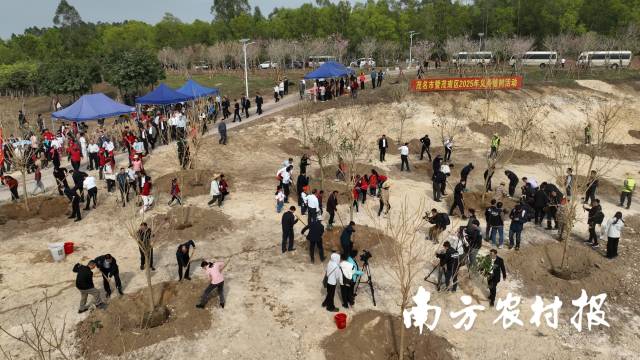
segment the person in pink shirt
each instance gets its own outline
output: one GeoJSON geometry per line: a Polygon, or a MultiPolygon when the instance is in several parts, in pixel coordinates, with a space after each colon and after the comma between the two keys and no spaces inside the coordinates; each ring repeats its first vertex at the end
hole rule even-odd
{"type": "Polygon", "coordinates": [[[143,165],[142,161],[138,155],[134,155],[134,157],[132,163],[133,169],[135,172],[139,172],[143,170],[143,165]]]}
{"type": "Polygon", "coordinates": [[[210,283],[204,291],[199,304],[196,305],[197,308],[204,308],[212,291],[217,288],[218,290],[219,299],[221,308],[224,308],[225,303],[223,286],[224,288],[224,278],[222,274],[225,264],[223,261],[217,261],[213,263],[202,260],[201,267],[206,273],[210,283]]]}

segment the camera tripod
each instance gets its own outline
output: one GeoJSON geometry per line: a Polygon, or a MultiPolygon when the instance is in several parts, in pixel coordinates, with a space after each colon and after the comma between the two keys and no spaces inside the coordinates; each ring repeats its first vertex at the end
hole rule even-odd
{"type": "Polygon", "coordinates": [[[362,270],[367,277],[367,281],[362,281],[362,277],[365,275],[360,276],[357,281],[355,285],[354,292],[354,296],[358,295],[357,294],[357,291],[361,282],[368,284],[370,288],[373,305],[376,306],[376,303],[372,278],[370,267],[368,261],[365,261],[362,266],[362,270]]]}

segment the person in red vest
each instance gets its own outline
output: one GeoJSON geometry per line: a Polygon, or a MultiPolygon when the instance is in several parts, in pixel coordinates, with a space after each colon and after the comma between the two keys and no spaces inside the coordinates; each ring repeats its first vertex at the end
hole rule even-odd
{"type": "Polygon", "coordinates": [[[106,165],[107,161],[107,157],[108,153],[105,149],[101,147],[99,150],[98,154],[99,174],[99,179],[102,180],[104,179],[104,166],[106,165]]]}
{"type": "Polygon", "coordinates": [[[175,199],[179,205],[182,205],[181,192],[177,179],[177,178],[172,179],[170,194],[171,196],[171,200],[167,203],[170,207],[175,199]]]}
{"type": "Polygon", "coordinates": [[[18,189],[18,181],[14,178],[10,176],[6,175],[2,179],[3,184],[7,186],[9,189],[11,193],[11,197],[12,202],[15,202],[19,200],[18,189]]]}
{"type": "Polygon", "coordinates": [[[366,174],[362,176],[360,180],[360,191],[362,199],[362,203],[364,206],[366,199],[367,193],[369,185],[368,177],[366,174]]]}
{"type": "Polygon", "coordinates": [[[152,191],[152,181],[150,176],[145,176],[144,178],[144,182],[142,186],[141,196],[143,201],[142,207],[140,212],[141,214],[148,210],[152,205],[153,203],[153,197],[151,193],[152,191]]]}
{"type": "Polygon", "coordinates": [[[378,176],[376,171],[372,170],[371,174],[369,177],[369,192],[370,196],[376,196],[378,184],[378,176]]]}
{"type": "Polygon", "coordinates": [[[353,199],[352,207],[355,207],[357,212],[359,211],[358,207],[359,191],[357,184],[353,187],[352,191],[352,195],[353,199]]]}
{"type": "Polygon", "coordinates": [[[72,166],[75,171],[79,171],[81,159],[82,159],[82,155],[80,147],[74,142],[70,142],[69,149],[69,153],[72,166]]]}

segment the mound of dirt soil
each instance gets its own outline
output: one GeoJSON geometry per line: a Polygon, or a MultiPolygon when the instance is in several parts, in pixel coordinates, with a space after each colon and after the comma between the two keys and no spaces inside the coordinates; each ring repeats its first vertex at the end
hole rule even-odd
{"type": "Polygon", "coordinates": [[[630,130],[629,129],[628,134],[631,136],[637,139],[640,139],[640,131],[638,130],[630,130]]]}
{"type": "Polygon", "coordinates": [[[500,136],[505,136],[509,133],[511,129],[506,124],[499,122],[490,122],[484,123],[472,122],[467,125],[469,129],[473,132],[479,133],[484,135],[490,138],[496,133],[500,136]]]}
{"type": "MultiPolygon", "coordinates": [[[[220,174],[221,171],[208,169],[204,170],[184,170],[167,174],[160,177],[154,180],[155,189],[159,192],[166,193],[170,193],[172,179],[177,178],[179,186],[183,196],[191,196],[208,195],[210,190],[210,184],[214,174],[220,174]]],[[[231,186],[234,178],[225,173],[225,177],[231,186]]]]}
{"type": "Polygon", "coordinates": [[[513,155],[509,162],[509,163],[517,165],[528,165],[547,162],[550,159],[546,156],[542,154],[536,152],[525,150],[515,150],[513,155]]]}
{"type": "MultiPolygon", "coordinates": [[[[486,193],[483,201],[483,193],[479,192],[474,192],[470,191],[464,193],[463,198],[465,209],[466,212],[470,207],[476,210],[476,216],[479,218],[483,218],[484,210],[489,207],[490,207],[490,203],[493,197],[493,193],[486,193]]],[[[503,208],[509,211],[518,203],[514,200],[509,198],[504,198],[500,201],[503,203],[503,208]]],[[[448,193],[446,200],[448,208],[450,208],[453,202],[453,193],[448,193]]],[[[456,215],[458,210],[455,210],[456,215]]],[[[452,192],[454,190],[448,190],[452,192]]]]}
{"type": "Polygon", "coordinates": [[[297,139],[293,138],[288,138],[278,141],[277,146],[285,153],[295,157],[300,157],[304,154],[309,152],[309,150],[304,148],[301,141],[297,139]]]}
{"type": "MultiPolygon", "coordinates": [[[[162,323],[154,327],[143,326],[143,317],[148,308],[147,301],[148,291],[146,287],[134,293],[112,298],[105,310],[95,310],[86,318],[77,325],[76,334],[79,344],[81,353],[88,359],[98,359],[105,356],[121,356],[127,352],[139,349],[178,336],[183,336],[188,339],[192,339],[198,333],[211,327],[211,315],[209,311],[195,308],[202,290],[206,287],[206,281],[200,280],[194,280],[185,282],[164,282],[153,286],[154,294],[157,305],[168,310],[168,318],[162,323]]],[[[215,304],[217,300],[213,299],[209,304],[215,304]]]]}
{"type": "Polygon", "coordinates": [[[155,216],[153,220],[157,229],[155,234],[156,240],[156,244],[176,244],[192,240],[196,241],[206,239],[210,239],[214,233],[222,231],[229,231],[233,229],[232,223],[229,217],[220,211],[213,209],[204,209],[190,206],[178,207],[173,208],[166,214],[160,214],[155,216]]]}
{"type": "Polygon", "coordinates": [[[23,201],[16,203],[7,203],[1,206],[0,207],[0,225],[4,223],[8,220],[14,220],[23,221],[35,218],[45,220],[49,220],[66,216],[70,208],[69,203],[67,198],[62,196],[37,196],[28,198],[29,209],[26,208],[23,201]]]}
{"type": "MultiPolygon", "coordinates": [[[[380,261],[392,255],[392,249],[390,246],[394,240],[380,231],[372,227],[357,225],[355,228],[356,232],[351,236],[354,243],[354,249],[361,251],[365,249],[371,251],[374,261],[380,261]]],[[[336,217],[336,223],[334,229],[330,230],[325,229],[323,240],[323,246],[325,253],[327,257],[332,251],[341,252],[340,238],[343,228],[336,217]]],[[[308,249],[308,242],[305,241],[300,244],[302,249],[308,249]]],[[[348,218],[342,220],[348,222],[348,218]]]]}
{"type": "MultiPolygon", "coordinates": [[[[630,161],[640,161],[640,144],[626,144],[610,143],[606,143],[606,147],[601,156],[613,159],[618,159],[630,161]]],[[[580,146],[579,151],[583,153],[588,154],[588,152],[585,146],[580,146]]]]}
{"type": "Polygon", "coordinates": [[[511,251],[504,253],[505,262],[508,272],[514,273],[523,282],[523,292],[528,296],[540,295],[550,297],[557,296],[566,302],[579,297],[583,288],[590,295],[597,295],[603,293],[612,294],[618,286],[620,279],[608,260],[599,253],[586,246],[575,243],[570,243],[567,252],[568,265],[564,269],[560,268],[564,244],[560,243],[526,246],[518,252],[511,251]]]}
{"type": "Polygon", "coordinates": [[[454,359],[449,351],[453,346],[446,339],[426,330],[421,335],[416,328],[405,329],[400,317],[374,310],[367,310],[347,319],[347,327],[343,330],[338,330],[323,340],[322,344],[326,359],[357,359],[380,360],[398,359],[399,331],[406,331],[405,337],[405,359],[420,360],[443,360],[454,359]]]}

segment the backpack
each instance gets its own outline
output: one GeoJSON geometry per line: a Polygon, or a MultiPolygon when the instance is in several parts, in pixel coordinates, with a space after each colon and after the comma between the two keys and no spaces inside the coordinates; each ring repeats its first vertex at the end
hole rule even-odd
{"type": "Polygon", "coordinates": [[[450,219],[448,215],[449,214],[443,213],[442,212],[443,218],[443,224],[444,222],[445,226],[447,226],[451,224],[450,219]]]}

